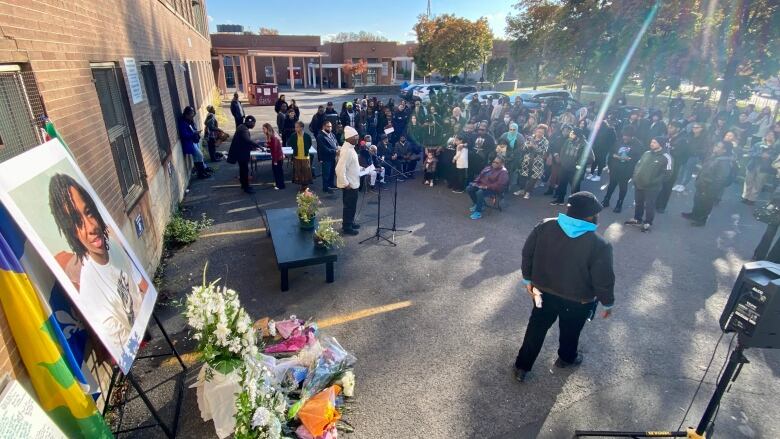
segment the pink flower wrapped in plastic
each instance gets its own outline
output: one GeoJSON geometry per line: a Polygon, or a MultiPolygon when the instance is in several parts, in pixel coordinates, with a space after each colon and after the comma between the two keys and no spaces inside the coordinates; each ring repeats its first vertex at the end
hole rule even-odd
{"type": "Polygon", "coordinates": [[[295,333],[300,333],[300,330],[305,323],[302,319],[292,318],[291,319],[275,322],[276,331],[282,338],[287,339],[293,336],[298,334],[295,333]]]}
{"type": "Polygon", "coordinates": [[[304,425],[300,425],[295,431],[296,436],[300,439],[337,439],[338,435],[338,431],[335,426],[329,428],[324,431],[323,435],[316,437],[311,434],[304,425]]]}
{"type": "Polygon", "coordinates": [[[263,351],[270,354],[279,353],[287,353],[298,352],[306,346],[315,342],[316,338],[313,330],[308,329],[302,334],[296,335],[291,337],[276,344],[268,346],[263,351]]]}

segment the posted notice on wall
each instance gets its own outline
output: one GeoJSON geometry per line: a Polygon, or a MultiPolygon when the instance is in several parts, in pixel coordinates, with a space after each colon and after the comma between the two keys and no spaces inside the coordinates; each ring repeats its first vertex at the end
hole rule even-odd
{"type": "Polygon", "coordinates": [[[133,104],[139,103],[143,101],[143,94],[136,64],[134,58],[124,57],[125,70],[127,75],[131,97],[133,104]]]}
{"type": "Polygon", "coordinates": [[[0,382],[0,438],[25,438],[48,439],[67,439],[64,433],[58,428],[26,390],[15,380],[6,375],[0,382]]]}

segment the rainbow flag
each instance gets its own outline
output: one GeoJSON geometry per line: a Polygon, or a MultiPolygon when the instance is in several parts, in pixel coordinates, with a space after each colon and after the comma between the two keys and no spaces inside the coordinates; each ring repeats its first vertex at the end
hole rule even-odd
{"type": "MultiPolygon", "coordinates": [[[[28,272],[25,266],[35,266],[34,260],[37,255],[25,254],[25,238],[13,222],[5,209],[0,204],[0,300],[20,355],[25,366],[42,408],[69,438],[111,438],[112,434],[96,407],[93,398],[86,392],[90,387],[80,365],[83,352],[74,354],[71,348],[71,340],[78,329],[78,322],[71,328],[65,328],[71,337],[67,337],[45,297],[40,293],[46,267],[42,265],[34,272],[28,272]]],[[[50,291],[50,298],[56,296],[56,287],[50,291]]],[[[79,345],[81,341],[73,341],[73,345],[79,345]]]]}

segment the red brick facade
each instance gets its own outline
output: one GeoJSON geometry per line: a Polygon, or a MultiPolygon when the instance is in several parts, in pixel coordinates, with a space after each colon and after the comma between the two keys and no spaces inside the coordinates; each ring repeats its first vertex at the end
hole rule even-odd
{"type": "MultiPolygon", "coordinates": [[[[185,62],[191,78],[193,100],[201,121],[215,91],[214,78],[211,72],[210,44],[203,1],[179,0],[0,0],[0,65],[19,64],[23,70],[32,71],[47,114],[72,150],[78,163],[149,272],[153,273],[161,254],[163,231],[172,211],[183,196],[190,174],[190,166],[182,153],[177,133],[176,124],[164,63],[171,62],[182,108],[190,103],[185,78],[185,62]],[[129,105],[135,152],[144,191],[129,202],[123,195],[93,79],[92,63],[115,63],[120,70],[129,94],[130,89],[123,59],[134,58],[143,90],[143,100],[136,104],[129,100],[129,105]],[[141,62],[150,62],[154,65],[171,153],[162,161],[151,115],[149,93],[141,76],[141,62]],[[133,222],[139,214],[144,219],[145,231],[138,238],[133,222]]],[[[4,372],[14,360],[7,361],[10,337],[0,319],[0,365],[4,372]]]]}

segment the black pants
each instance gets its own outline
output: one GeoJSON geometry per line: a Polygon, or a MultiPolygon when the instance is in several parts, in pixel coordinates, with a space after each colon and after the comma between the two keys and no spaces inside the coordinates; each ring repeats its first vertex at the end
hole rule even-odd
{"type": "Polygon", "coordinates": [[[592,303],[583,304],[542,292],[542,308],[533,308],[526,330],[522,345],[515,361],[515,367],[526,371],[530,371],[543,345],[547,332],[557,318],[559,322],[559,344],[558,355],[563,361],[571,363],[576,359],[579,337],[586,321],[591,314],[593,307],[592,303]]]}
{"type": "Polygon", "coordinates": [[[354,223],[354,219],[359,193],[358,189],[344,188],[342,190],[343,202],[342,225],[342,229],[351,229],[354,223]]]}
{"type": "Polygon", "coordinates": [[[608,150],[600,150],[593,148],[595,159],[591,166],[591,174],[595,174],[601,176],[604,169],[606,165],[608,154],[608,150]]]}
{"type": "Polygon", "coordinates": [[[467,168],[456,168],[453,172],[451,176],[450,185],[453,190],[463,191],[466,183],[468,170],[467,168]]]}
{"type": "Polygon", "coordinates": [[[692,220],[703,223],[706,222],[715,204],[719,197],[718,194],[711,190],[697,188],[696,192],[694,196],[692,214],[692,220]]]}
{"type": "Polygon", "coordinates": [[[610,178],[604,200],[608,202],[610,201],[615,189],[619,186],[619,193],[617,205],[621,206],[628,190],[628,183],[632,176],[634,167],[630,165],[614,160],[610,162],[610,178]]]}
{"type": "Polygon", "coordinates": [[[235,123],[237,129],[239,125],[243,124],[244,120],[244,116],[234,116],[234,119],[235,123]]]}
{"type": "Polygon", "coordinates": [[[653,224],[656,208],[656,203],[660,189],[655,188],[651,189],[640,189],[635,187],[635,204],[636,202],[634,218],[635,220],[642,222],[644,217],[644,223],[653,224]]]}
{"type": "Polygon", "coordinates": [[[404,178],[409,179],[414,179],[414,173],[416,169],[418,161],[416,160],[403,160],[403,168],[402,170],[404,174],[404,178]]]}
{"type": "Polygon", "coordinates": [[[583,174],[577,175],[577,169],[575,168],[567,169],[569,168],[561,168],[558,181],[558,185],[555,193],[556,197],[556,201],[561,203],[563,202],[567,192],[568,186],[571,185],[571,193],[575,193],[580,191],[581,182],[583,174]]]}
{"type": "Polygon", "coordinates": [[[239,169],[239,178],[242,189],[246,189],[250,188],[248,179],[249,169],[249,161],[242,160],[238,160],[237,162],[239,169]]]}
{"type": "Polygon", "coordinates": [[[323,191],[327,191],[330,187],[335,187],[335,162],[330,160],[326,160],[321,162],[322,174],[322,183],[323,191]]]}
{"type": "Polygon", "coordinates": [[[209,154],[210,161],[214,162],[218,160],[216,149],[216,139],[210,139],[207,141],[207,145],[209,154]]]}
{"type": "Polygon", "coordinates": [[[664,182],[660,192],[657,197],[656,208],[658,209],[665,210],[668,204],[674,185],[675,185],[684,162],[682,159],[673,159],[672,177],[664,182]]]}
{"type": "Polygon", "coordinates": [[[283,160],[278,162],[272,162],[272,168],[275,182],[275,186],[280,189],[285,189],[284,174],[283,160]]]}

